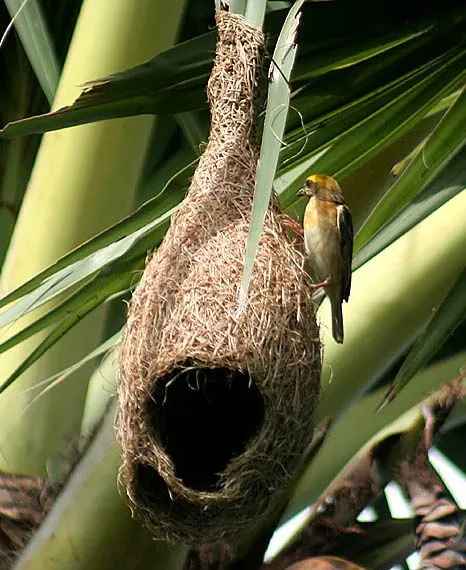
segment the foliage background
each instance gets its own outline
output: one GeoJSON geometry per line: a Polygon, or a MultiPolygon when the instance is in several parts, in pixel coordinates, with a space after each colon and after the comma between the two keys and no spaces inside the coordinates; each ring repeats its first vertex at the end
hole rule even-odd
{"type": "MultiPolygon", "coordinates": [[[[115,387],[115,353],[101,357],[117,340],[124,317],[124,303],[142,271],[146,254],[160,243],[172,212],[183,197],[209,129],[204,90],[215,49],[214,4],[176,1],[169,11],[164,3],[123,1],[92,3],[88,0],[59,3],[31,0],[21,14],[38,24],[11,32],[0,50],[1,124],[6,125],[0,145],[0,258],[3,263],[0,361],[1,381],[10,386],[0,399],[2,470],[33,476],[63,477],[71,443],[79,448],[101,419],[115,387]],[[69,111],[18,122],[12,121],[43,114],[72,103],[82,90],[82,83],[123,72],[91,87],[69,111]],[[41,136],[35,133],[88,122],[92,124],[41,136]],[[58,374],[60,383],[39,397],[47,380],[58,374]]],[[[349,462],[384,429],[407,430],[426,393],[455,377],[465,360],[464,287],[465,208],[465,107],[466,15],[460,2],[426,3],[420,12],[417,2],[374,3],[362,1],[305,4],[298,40],[298,55],[291,82],[291,107],[274,187],[286,212],[300,220],[304,204],[296,199],[296,190],[311,170],[335,175],[342,185],[356,225],[353,295],[345,310],[346,340],[341,348],[329,341],[327,303],[319,308],[324,346],[323,398],[318,419],[333,416],[333,429],[297,486],[284,518],[316,500],[349,462]],[[397,385],[415,376],[383,412],[373,413],[411,350],[411,366],[405,365],[397,385]]],[[[19,560],[18,567],[106,568],[125,559],[135,568],[147,568],[147,552],[163,567],[180,568],[185,556],[184,548],[153,544],[128,513],[115,486],[118,455],[113,439],[110,413],[40,531],[19,560]],[[73,535],[75,557],[67,544],[66,533],[73,535]]],[[[439,447],[464,471],[464,407],[459,406],[439,447]]],[[[264,26],[270,55],[288,9],[287,2],[269,2],[264,26]]],[[[1,5],[0,19],[3,31],[18,7],[13,1],[1,5]]],[[[377,506],[381,518],[392,519],[381,501],[377,506]]],[[[388,547],[386,560],[395,554],[388,547]]]]}

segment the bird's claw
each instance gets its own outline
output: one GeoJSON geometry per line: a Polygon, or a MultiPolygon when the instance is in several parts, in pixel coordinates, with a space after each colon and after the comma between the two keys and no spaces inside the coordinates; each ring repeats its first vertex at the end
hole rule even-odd
{"type": "Polygon", "coordinates": [[[280,217],[281,217],[281,222],[283,226],[293,231],[301,237],[305,236],[304,235],[304,231],[302,226],[295,220],[290,216],[287,214],[282,213],[280,217]]]}
{"type": "Polygon", "coordinates": [[[330,283],[330,278],[328,278],[321,282],[311,284],[311,288],[315,288],[316,289],[325,287],[329,285],[330,283]]]}

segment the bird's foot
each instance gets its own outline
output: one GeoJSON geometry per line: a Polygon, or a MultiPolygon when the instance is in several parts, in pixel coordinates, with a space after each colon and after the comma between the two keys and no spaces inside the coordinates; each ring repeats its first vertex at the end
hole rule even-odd
{"type": "Polygon", "coordinates": [[[324,281],[311,284],[311,288],[316,288],[314,289],[323,288],[329,285],[330,283],[330,278],[328,278],[324,280],[324,281]]]}
{"type": "Polygon", "coordinates": [[[283,226],[293,231],[302,239],[303,239],[304,235],[304,231],[302,226],[295,220],[290,216],[288,214],[282,213],[280,216],[280,220],[283,226]]]}

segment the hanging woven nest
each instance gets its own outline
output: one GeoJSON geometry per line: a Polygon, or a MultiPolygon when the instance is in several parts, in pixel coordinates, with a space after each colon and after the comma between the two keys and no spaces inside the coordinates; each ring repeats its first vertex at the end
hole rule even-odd
{"type": "Polygon", "coordinates": [[[251,211],[258,154],[254,123],[264,35],[237,16],[221,12],[216,15],[219,35],[216,59],[207,90],[212,119],[210,136],[187,195],[157,253],[150,260],[130,304],[120,356],[119,410],[116,430],[123,449],[122,480],[133,508],[157,536],[197,544],[239,534],[268,512],[286,486],[312,437],[313,414],[318,398],[321,363],[318,330],[314,319],[311,282],[303,269],[303,255],[291,245],[282,226],[280,213],[275,203],[269,208],[257,253],[246,309],[238,316],[238,300],[251,211]]]}

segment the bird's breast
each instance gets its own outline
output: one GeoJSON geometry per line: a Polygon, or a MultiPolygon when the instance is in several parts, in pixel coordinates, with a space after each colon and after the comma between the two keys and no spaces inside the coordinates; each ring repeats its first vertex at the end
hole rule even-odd
{"type": "Polygon", "coordinates": [[[315,197],[311,197],[306,208],[304,220],[304,225],[314,226],[318,226],[330,224],[333,227],[337,228],[337,210],[336,203],[325,200],[316,199],[315,197]]]}
{"type": "Polygon", "coordinates": [[[337,224],[337,211],[334,203],[320,200],[313,198],[309,201],[304,218],[304,233],[305,247],[309,260],[311,272],[315,280],[322,281],[339,275],[341,260],[340,241],[337,224]]]}

